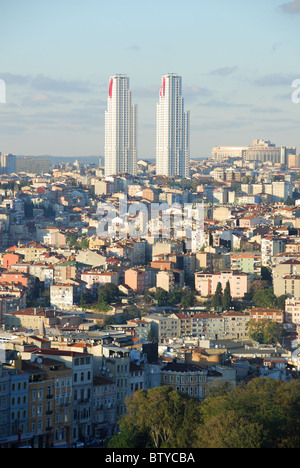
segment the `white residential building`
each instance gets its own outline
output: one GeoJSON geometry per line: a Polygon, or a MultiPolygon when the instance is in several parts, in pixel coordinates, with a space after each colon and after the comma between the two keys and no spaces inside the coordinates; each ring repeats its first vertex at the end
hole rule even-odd
{"type": "Polygon", "coordinates": [[[129,78],[124,75],[116,75],[110,79],[107,111],[105,113],[105,176],[115,175],[119,173],[123,173],[136,174],[137,144],[137,106],[131,104],[131,92],[129,89],[129,78]]]}
{"type": "Polygon", "coordinates": [[[51,307],[57,307],[58,309],[65,310],[72,309],[74,304],[74,286],[70,284],[56,284],[50,286],[50,303],[51,307]]]}
{"type": "Polygon", "coordinates": [[[264,238],[261,240],[261,254],[262,266],[271,267],[273,263],[273,258],[274,256],[284,252],[286,242],[282,239],[278,238],[278,239],[271,237],[273,236],[269,236],[264,238]]]}
{"type": "Polygon", "coordinates": [[[169,176],[176,175],[182,177],[189,177],[190,153],[190,113],[184,111],[184,100],[182,96],[182,81],[181,77],[175,74],[169,74],[162,77],[162,83],[160,91],[159,103],[157,105],[157,124],[156,147],[156,173],[159,175],[169,176]]]}

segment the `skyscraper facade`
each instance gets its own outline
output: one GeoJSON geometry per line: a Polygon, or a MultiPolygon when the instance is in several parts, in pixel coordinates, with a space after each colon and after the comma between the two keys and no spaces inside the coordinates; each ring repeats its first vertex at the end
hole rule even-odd
{"type": "Polygon", "coordinates": [[[184,100],[182,96],[182,77],[175,74],[169,74],[162,77],[162,84],[160,90],[159,102],[157,106],[156,152],[156,172],[158,175],[188,177],[190,173],[190,113],[184,111],[184,100]]]}
{"type": "Polygon", "coordinates": [[[16,172],[16,156],[11,154],[1,154],[0,152],[0,174],[7,174],[5,175],[11,174],[16,172]]]}
{"type": "Polygon", "coordinates": [[[107,110],[105,113],[105,176],[115,175],[119,173],[128,173],[134,175],[136,174],[137,151],[137,105],[132,105],[131,98],[131,92],[129,89],[129,78],[124,75],[117,75],[110,78],[109,91],[107,110]]]}

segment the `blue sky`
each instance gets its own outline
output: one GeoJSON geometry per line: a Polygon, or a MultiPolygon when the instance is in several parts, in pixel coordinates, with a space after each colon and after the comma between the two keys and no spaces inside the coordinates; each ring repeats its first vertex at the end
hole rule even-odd
{"type": "Polygon", "coordinates": [[[109,76],[122,72],[129,76],[133,102],[138,104],[138,158],[155,158],[155,139],[156,107],[162,75],[174,71],[182,76],[185,107],[191,114],[191,158],[208,157],[214,145],[248,145],[256,138],[269,139],[281,146],[295,145],[300,152],[300,105],[292,102],[292,82],[300,77],[300,0],[177,0],[151,1],[53,0],[0,0],[1,22],[0,51],[0,78],[6,82],[6,104],[0,104],[0,152],[27,155],[51,154],[57,156],[104,155],[104,115],[107,101],[109,76]]]}

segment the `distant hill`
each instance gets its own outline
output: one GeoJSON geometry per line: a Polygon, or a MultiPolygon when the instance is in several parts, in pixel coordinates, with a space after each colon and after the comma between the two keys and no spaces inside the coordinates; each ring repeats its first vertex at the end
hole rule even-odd
{"type": "Polygon", "coordinates": [[[49,159],[50,162],[55,164],[56,163],[62,163],[60,162],[67,163],[72,163],[76,161],[77,159],[79,162],[86,163],[94,163],[98,164],[99,162],[99,157],[101,156],[69,156],[71,157],[66,156],[62,156],[42,155],[17,155],[17,158],[25,158],[23,157],[42,159],[49,159]]]}

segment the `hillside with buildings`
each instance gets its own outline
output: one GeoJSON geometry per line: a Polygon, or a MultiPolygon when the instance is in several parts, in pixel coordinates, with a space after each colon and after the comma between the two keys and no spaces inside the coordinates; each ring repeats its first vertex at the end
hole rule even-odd
{"type": "Polygon", "coordinates": [[[293,148],[279,149],[267,142],[256,141],[253,147],[242,149],[214,149],[211,158],[190,162],[190,177],[157,175],[154,161],[137,161],[137,174],[122,173],[106,176],[104,166],[79,162],[54,164],[35,173],[11,167],[13,155],[2,155],[3,170],[0,181],[0,238],[1,260],[0,277],[1,367],[0,372],[1,390],[0,447],[10,447],[27,444],[36,447],[104,444],[118,432],[120,417],[127,413],[126,399],[140,390],[150,391],[167,386],[201,404],[225,385],[231,391],[252,380],[266,378],[287,384],[298,378],[300,364],[298,354],[300,315],[300,191],[299,162],[293,148]]]}

